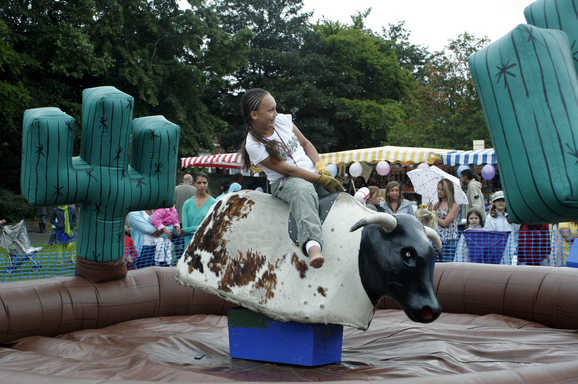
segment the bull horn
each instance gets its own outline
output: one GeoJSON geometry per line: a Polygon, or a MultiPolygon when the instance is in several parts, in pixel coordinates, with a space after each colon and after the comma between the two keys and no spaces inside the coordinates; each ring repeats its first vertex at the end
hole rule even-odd
{"type": "Polygon", "coordinates": [[[429,227],[425,226],[424,228],[426,235],[428,238],[434,245],[441,254],[442,251],[442,243],[437,231],[429,227]]]}
{"type": "Polygon", "coordinates": [[[372,214],[360,220],[351,227],[350,232],[354,231],[369,224],[377,224],[381,226],[386,232],[392,232],[397,226],[397,219],[393,215],[386,213],[375,213],[377,214],[372,214]]]}

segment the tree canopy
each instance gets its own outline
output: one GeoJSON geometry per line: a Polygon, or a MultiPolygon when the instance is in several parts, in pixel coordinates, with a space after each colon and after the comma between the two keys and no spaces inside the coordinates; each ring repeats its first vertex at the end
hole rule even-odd
{"type": "Polygon", "coordinates": [[[411,42],[411,35],[403,23],[392,24],[378,32],[365,28],[364,21],[371,9],[353,15],[350,25],[328,20],[312,23],[310,14],[303,11],[303,0],[189,0],[189,9],[181,9],[177,0],[80,0],[76,1],[28,0],[5,0],[0,7],[0,111],[3,127],[0,149],[4,165],[1,176],[6,186],[17,192],[20,166],[22,115],[26,108],[56,106],[75,117],[80,131],[82,89],[110,84],[135,97],[135,117],[160,114],[182,127],[180,154],[187,157],[212,148],[213,138],[217,136],[227,150],[237,150],[245,133],[239,113],[240,96],[244,90],[254,87],[266,88],[275,96],[281,113],[290,113],[301,130],[322,152],[385,145],[423,146],[468,149],[472,139],[489,139],[480,104],[466,64],[467,57],[488,42],[467,34],[460,35],[442,52],[432,52],[411,42]]]}

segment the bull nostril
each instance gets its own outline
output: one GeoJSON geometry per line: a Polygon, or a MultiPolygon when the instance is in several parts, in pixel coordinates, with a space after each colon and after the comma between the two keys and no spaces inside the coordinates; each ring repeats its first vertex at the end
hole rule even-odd
{"type": "Polygon", "coordinates": [[[427,306],[423,306],[425,307],[422,307],[422,319],[427,322],[432,321],[436,318],[434,318],[434,313],[431,307],[427,306]]]}

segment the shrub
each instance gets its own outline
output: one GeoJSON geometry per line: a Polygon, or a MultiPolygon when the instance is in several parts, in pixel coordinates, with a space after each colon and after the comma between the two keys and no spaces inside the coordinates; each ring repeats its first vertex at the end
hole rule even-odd
{"type": "Polygon", "coordinates": [[[22,195],[18,195],[9,190],[0,188],[0,219],[6,219],[9,223],[18,221],[27,218],[33,218],[35,214],[35,209],[26,200],[22,195]]]}

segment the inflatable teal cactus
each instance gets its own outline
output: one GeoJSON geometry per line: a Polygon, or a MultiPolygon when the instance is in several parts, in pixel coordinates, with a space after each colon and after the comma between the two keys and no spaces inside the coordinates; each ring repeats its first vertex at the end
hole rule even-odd
{"type": "Polygon", "coordinates": [[[571,53],[575,68],[578,72],[578,5],[575,0],[539,0],[527,6],[524,10],[525,19],[528,23],[537,27],[549,29],[557,29],[565,32],[569,40],[571,53]]]}
{"type": "Polygon", "coordinates": [[[509,215],[515,222],[528,224],[571,221],[578,217],[578,106],[578,82],[569,43],[566,34],[558,30],[543,29],[528,25],[519,25],[512,32],[470,57],[469,62],[496,151],[501,180],[505,192],[509,215]]]}
{"type": "Polygon", "coordinates": [[[132,119],[134,99],[113,87],[98,87],[84,90],[83,95],[82,119],[83,125],[80,156],[72,158],[74,131],[74,119],[57,108],[38,108],[25,111],[23,125],[23,157],[21,175],[21,191],[32,205],[80,204],[80,214],[77,251],[79,258],[95,263],[118,263],[122,258],[124,250],[124,220],[128,211],[172,206],[176,176],[178,143],[180,128],[161,116],[156,116],[132,119]],[[132,155],[129,161],[129,150],[131,129],[133,133],[132,142],[132,155]]]}
{"type": "Polygon", "coordinates": [[[576,71],[578,67],[578,9],[575,0],[538,0],[525,8],[524,13],[529,25],[519,25],[508,34],[469,58],[469,66],[478,91],[495,149],[510,217],[516,222],[530,224],[575,221],[578,216],[578,80],[576,71]]]}

